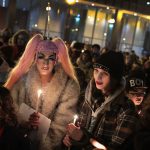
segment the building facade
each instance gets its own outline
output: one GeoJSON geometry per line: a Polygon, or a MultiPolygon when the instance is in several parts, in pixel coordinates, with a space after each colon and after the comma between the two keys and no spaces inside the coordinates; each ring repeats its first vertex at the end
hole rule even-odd
{"type": "Polygon", "coordinates": [[[62,0],[50,0],[50,6],[47,5],[49,1],[33,0],[26,0],[22,1],[18,0],[0,0],[0,9],[1,13],[1,17],[3,20],[0,25],[0,29],[1,29],[10,24],[13,24],[13,30],[15,31],[22,28],[25,28],[31,31],[35,31],[43,33],[44,35],[52,38],[58,36],[62,38],[67,41],[77,41],[89,44],[98,44],[102,46],[100,47],[111,46],[115,49],[123,51],[129,51],[134,50],[140,56],[143,50],[150,51],[149,41],[150,39],[150,15],[140,13],[122,8],[116,7],[112,5],[102,4],[96,3],[96,1],[79,2],[73,5],[69,5],[62,0]],[[14,10],[11,10],[9,6],[11,3],[11,1],[17,5],[13,6],[14,10]],[[12,17],[15,20],[9,21],[12,17]],[[15,16],[9,17],[10,14],[15,16]]]}

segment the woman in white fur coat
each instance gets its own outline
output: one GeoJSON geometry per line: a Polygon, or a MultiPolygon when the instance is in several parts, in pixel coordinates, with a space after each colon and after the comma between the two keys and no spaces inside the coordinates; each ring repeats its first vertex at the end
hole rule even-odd
{"type": "MultiPolygon", "coordinates": [[[[16,109],[19,110],[20,104],[25,103],[42,114],[51,119],[51,123],[49,131],[45,141],[41,140],[38,148],[42,150],[48,150],[61,149],[61,145],[62,139],[65,134],[66,130],[65,128],[67,124],[73,121],[73,117],[76,111],[76,106],[79,94],[79,85],[75,75],[73,67],[70,61],[66,45],[64,43],[60,38],[56,38],[51,41],[47,40],[43,40],[43,37],[39,34],[37,34],[29,41],[23,54],[20,59],[18,63],[11,72],[5,86],[7,88],[11,91],[14,101],[16,105],[16,109]],[[39,101],[37,93],[38,89],[42,90],[42,97],[39,101]]],[[[39,113],[34,113],[30,115],[28,123],[30,127],[39,127],[39,113]]]]}

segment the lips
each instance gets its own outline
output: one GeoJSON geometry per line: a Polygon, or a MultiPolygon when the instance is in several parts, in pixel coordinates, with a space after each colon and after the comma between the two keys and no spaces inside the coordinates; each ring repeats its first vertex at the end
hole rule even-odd
{"type": "Polygon", "coordinates": [[[97,81],[96,82],[97,85],[102,85],[104,83],[97,81]]]}
{"type": "Polygon", "coordinates": [[[141,98],[137,98],[136,101],[137,102],[141,102],[143,100],[141,98]]]}

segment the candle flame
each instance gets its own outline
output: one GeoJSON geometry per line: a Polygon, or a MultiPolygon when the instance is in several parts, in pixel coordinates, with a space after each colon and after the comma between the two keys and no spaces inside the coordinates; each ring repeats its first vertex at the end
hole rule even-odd
{"type": "Polygon", "coordinates": [[[38,94],[38,98],[41,96],[42,92],[42,90],[40,88],[37,92],[38,94]]]}
{"type": "Polygon", "coordinates": [[[78,117],[78,115],[74,115],[74,119],[73,123],[75,124],[78,117]]]}
{"type": "Polygon", "coordinates": [[[77,119],[78,117],[78,115],[74,115],[74,119],[77,119]]]}

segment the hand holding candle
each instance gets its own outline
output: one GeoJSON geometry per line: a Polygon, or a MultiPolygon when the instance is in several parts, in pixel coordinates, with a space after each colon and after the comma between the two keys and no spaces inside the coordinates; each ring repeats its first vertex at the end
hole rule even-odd
{"type": "MultiPolygon", "coordinates": [[[[78,120],[78,115],[74,115],[73,125],[74,124],[75,125],[77,118],[78,120]]],[[[70,150],[70,147],[68,147],[68,150],[70,150]]],[[[69,137],[69,136],[68,135],[68,137],[69,137]]]]}
{"type": "Polygon", "coordinates": [[[36,112],[34,112],[34,113],[30,115],[29,120],[31,127],[31,128],[36,129],[38,129],[39,121],[39,116],[38,111],[39,105],[40,97],[42,93],[42,91],[40,88],[37,92],[38,97],[36,105],[36,112]]]}

